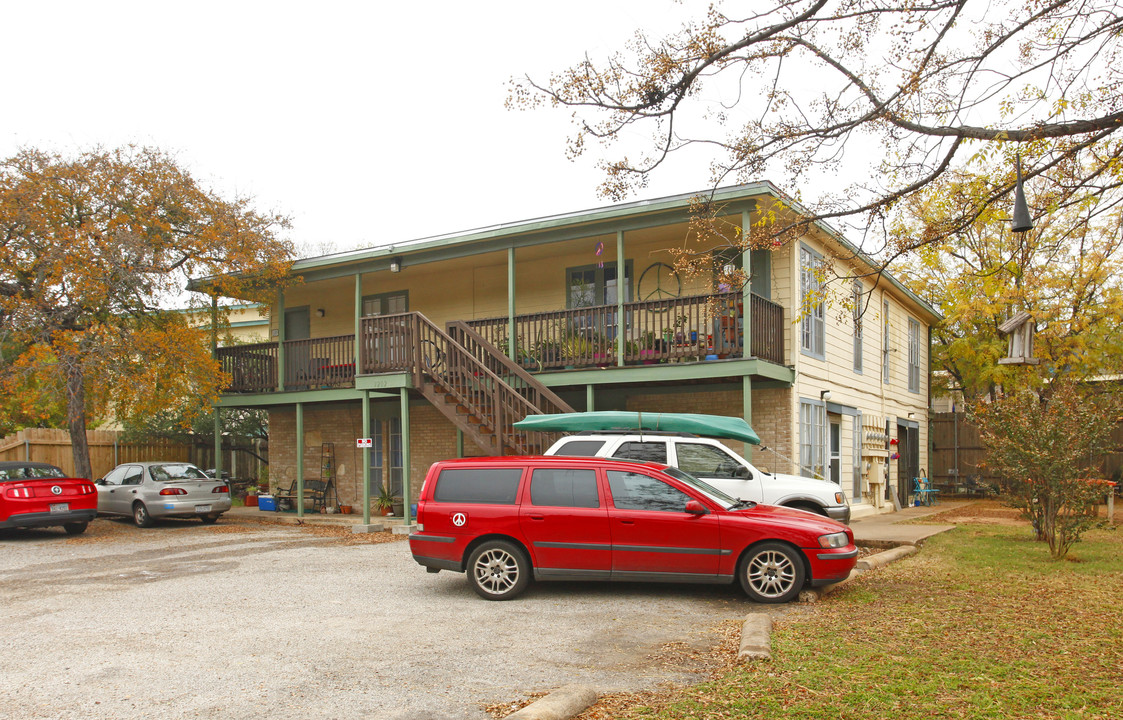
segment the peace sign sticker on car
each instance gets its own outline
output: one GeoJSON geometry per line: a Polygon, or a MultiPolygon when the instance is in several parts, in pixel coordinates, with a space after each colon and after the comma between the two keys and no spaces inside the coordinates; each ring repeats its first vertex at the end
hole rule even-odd
{"type": "Polygon", "coordinates": [[[453,524],[457,527],[463,527],[467,522],[467,518],[466,514],[461,512],[457,512],[452,515],[452,520],[453,524]]]}

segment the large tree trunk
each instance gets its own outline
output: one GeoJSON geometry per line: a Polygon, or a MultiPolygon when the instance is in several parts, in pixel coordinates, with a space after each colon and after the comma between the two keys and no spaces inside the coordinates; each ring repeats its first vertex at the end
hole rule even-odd
{"type": "Polygon", "coordinates": [[[68,429],[70,433],[74,466],[74,476],[92,479],[92,470],[87,439],[84,388],[84,376],[81,364],[72,359],[67,368],[67,413],[68,429]]]}

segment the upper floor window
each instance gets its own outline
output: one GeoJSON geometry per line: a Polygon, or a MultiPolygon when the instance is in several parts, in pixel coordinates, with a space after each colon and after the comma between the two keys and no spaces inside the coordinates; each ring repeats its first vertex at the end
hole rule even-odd
{"type": "Polygon", "coordinates": [[[920,392],[920,369],[921,327],[919,322],[909,317],[908,328],[908,391],[915,392],[920,392]]]}
{"type": "Polygon", "coordinates": [[[853,370],[858,373],[863,373],[863,345],[862,328],[863,294],[862,283],[855,279],[852,292],[853,312],[853,370]]]}
{"type": "Polygon", "coordinates": [[[889,384],[890,380],[890,325],[889,304],[888,300],[884,300],[882,312],[883,327],[882,348],[882,369],[883,383],[889,384]]]}
{"type": "Polygon", "coordinates": [[[824,306],[822,294],[822,274],[824,263],[823,256],[806,246],[800,246],[800,288],[802,305],[801,334],[801,350],[805,353],[821,358],[825,358],[825,329],[824,306]]]}

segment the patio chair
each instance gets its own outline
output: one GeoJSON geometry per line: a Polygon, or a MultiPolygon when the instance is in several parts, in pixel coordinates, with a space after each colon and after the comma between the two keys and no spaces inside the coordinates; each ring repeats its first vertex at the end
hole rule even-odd
{"type": "Polygon", "coordinates": [[[926,477],[915,477],[913,480],[913,490],[917,503],[927,506],[933,505],[937,503],[937,496],[940,490],[932,488],[930,479],[926,477]]]}

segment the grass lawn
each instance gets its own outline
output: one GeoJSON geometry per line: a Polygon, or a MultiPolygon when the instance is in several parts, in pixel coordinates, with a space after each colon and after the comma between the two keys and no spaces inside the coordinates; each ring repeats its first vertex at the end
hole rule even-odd
{"type": "Polygon", "coordinates": [[[1010,512],[991,502],[973,517],[959,517],[956,530],[930,539],[918,554],[865,574],[849,586],[778,622],[773,637],[773,662],[739,666],[732,663],[739,628],[729,627],[724,668],[707,684],[669,693],[607,697],[580,717],[586,720],[605,718],[795,718],[1123,718],[1123,529],[1090,531],[1063,562],[1051,561],[1046,544],[1034,541],[1027,525],[1013,522],[1010,512]]]}

